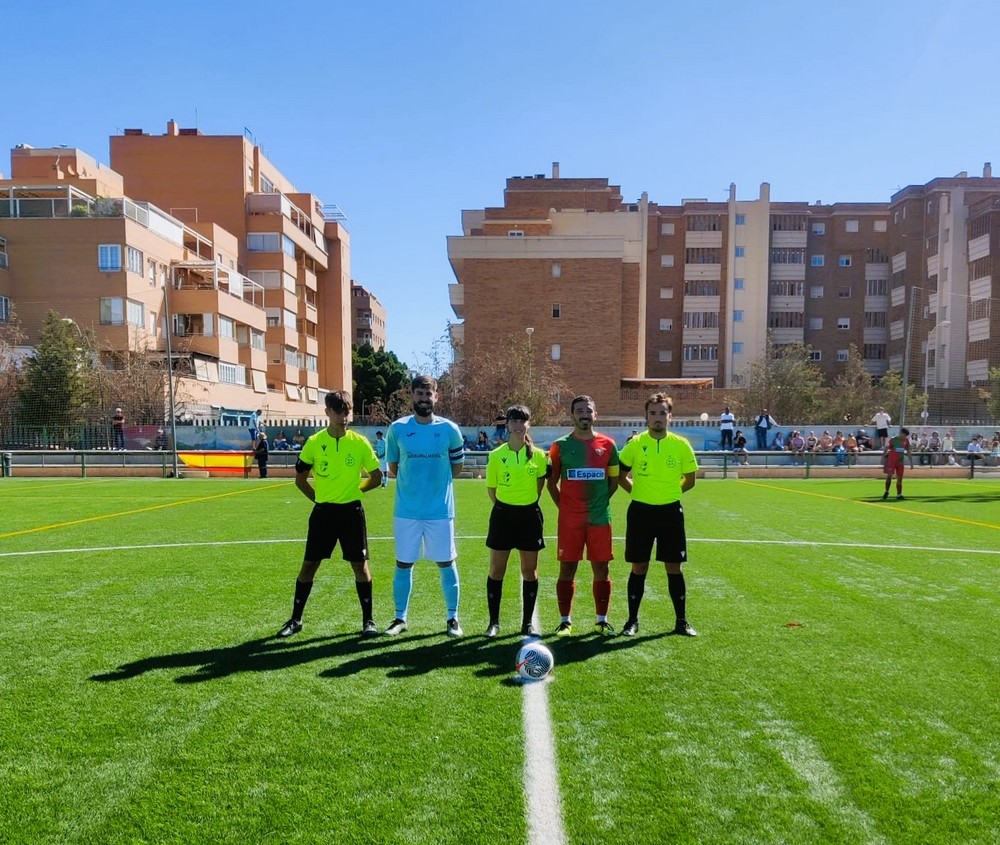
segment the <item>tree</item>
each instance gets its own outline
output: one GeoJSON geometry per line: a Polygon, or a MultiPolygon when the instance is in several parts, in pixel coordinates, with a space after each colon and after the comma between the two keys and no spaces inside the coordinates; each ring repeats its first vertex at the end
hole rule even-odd
{"type": "Polygon", "coordinates": [[[813,421],[819,409],[823,376],[816,364],[810,360],[811,347],[798,343],[776,346],[769,331],[764,349],[759,356],[749,363],[746,381],[747,385],[737,409],[738,415],[745,420],[752,420],[761,409],[766,408],[777,421],[802,424],[813,421]]]}
{"type": "Polygon", "coordinates": [[[42,326],[34,353],[25,360],[24,380],[19,393],[19,421],[23,424],[44,427],[67,445],[70,438],[70,429],[82,421],[82,411],[85,401],[85,372],[90,366],[82,342],[84,338],[75,323],[62,317],[54,311],[50,311],[42,326]]]}
{"type": "MultiPolygon", "coordinates": [[[[385,415],[388,421],[395,418],[387,416],[393,411],[395,404],[392,397],[402,388],[408,388],[410,378],[408,369],[393,352],[382,349],[375,350],[369,343],[352,347],[353,384],[352,395],[355,411],[360,414],[369,417],[385,415]]],[[[375,424],[383,422],[380,418],[375,424]]]]}
{"type": "Polygon", "coordinates": [[[1000,420],[1000,367],[991,367],[988,373],[988,388],[984,389],[980,389],[980,395],[986,402],[989,411],[994,420],[1000,420]]]}
{"type": "Polygon", "coordinates": [[[17,357],[16,349],[24,343],[24,336],[15,315],[12,314],[8,322],[0,324],[0,443],[11,442],[12,432],[16,421],[19,403],[19,398],[24,379],[24,374],[17,357]]]}
{"type": "Polygon", "coordinates": [[[862,425],[869,420],[874,409],[878,404],[875,399],[875,388],[872,375],[865,366],[863,356],[855,345],[850,344],[848,358],[842,370],[834,379],[822,417],[825,420],[843,420],[846,425],[862,425]]]}
{"type": "Polygon", "coordinates": [[[561,409],[558,398],[567,394],[568,388],[556,363],[547,358],[538,361],[533,356],[529,338],[510,333],[488,346],[480,344],[472,347],[456,344],[456,363],[439,378],[440,412],[465,425],[481,425],[491,422],[510,405],[518,403],[526,405],[531,411],[533,424],[546,425],[558,420],[561,409]]]}
{"type": "MultiPolygon", "coordinates": [[[[890,414],[899,413],[902,406],[903,386],[902,374],[896,371],[888,371],[876,383],[873,393],[873,408],[881,406],[886,408],[890,414]]],[[[899,419],[898,424],[903,425],[909,424],[915,419],[919,419],[919,412],[926,406],[925,395],[915,386],[911,384],[906,386],[906,420],[899,419]]]]}

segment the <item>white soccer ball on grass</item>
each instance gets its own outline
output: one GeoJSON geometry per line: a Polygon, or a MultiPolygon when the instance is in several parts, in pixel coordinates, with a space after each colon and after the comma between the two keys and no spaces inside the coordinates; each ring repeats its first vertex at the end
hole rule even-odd
{"type": "Polygon", "coordinates": [[[520,677],[526,680],[540,680],[546,677],[552,670],[554,666],[554,657],[551,651],[543,644],[537,641],[527,643],[520,648],[517,654],[515,667],[520,677]]]}

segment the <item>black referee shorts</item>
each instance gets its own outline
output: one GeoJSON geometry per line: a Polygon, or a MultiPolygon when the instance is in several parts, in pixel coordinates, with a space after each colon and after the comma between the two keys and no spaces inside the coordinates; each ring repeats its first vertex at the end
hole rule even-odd
{"type": "Polygon", "coordinates": [[[335,546],[339,541],[344,559],[351,562],[368,560],[366,516],[361,501],[341,504],[333,503],[316,503],[310,515],[304,560],[319,561],[331,557],[335,546]]]}
{"type": "Polygon", "coordinates": [[[491,512],[486,543],[487,547],[494,550],[507,551],[514,549],[521,551],[538,551],[544,548],[543,529],[543,514],[537,503],[529,505],[513,505],[496,502],[491,512]]]}
{"type": "Polygon", "coordinates": [[[656,545],[656,560],[662,562],[679,563],[686,562],[686,536],[682,506],[679,501],[663,505],[652,505],[633,501],[628,505],[625,546],[625,561],[631,563],[644,563],[650,561],[654,541],[656,545]]]}

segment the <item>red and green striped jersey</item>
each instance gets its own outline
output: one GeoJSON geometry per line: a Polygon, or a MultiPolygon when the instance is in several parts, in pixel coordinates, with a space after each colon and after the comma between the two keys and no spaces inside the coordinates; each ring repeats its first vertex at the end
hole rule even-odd
{"type": "Polygon", "coordinates": [[[560,515],[585,519],[589,525],[609,525],[611,521],[609,479],[618,477],[619,470],[619,457],[615,442],[605,435],[597,434],[590,440],[578,440],[572,433],[553,442],[548,453],[553,475],[559,478],[560,515]]]}

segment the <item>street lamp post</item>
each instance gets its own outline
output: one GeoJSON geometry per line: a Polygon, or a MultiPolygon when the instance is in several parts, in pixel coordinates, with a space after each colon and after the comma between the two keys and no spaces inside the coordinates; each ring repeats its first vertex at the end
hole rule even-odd
{"type": "Polygon", "coordinates": [[[534,331],[534,327],[526,327],[526,332],[528,340],[528,356],[529,392],[531,388],[533,359],[532,348],[532,335],[534,331]]]}

